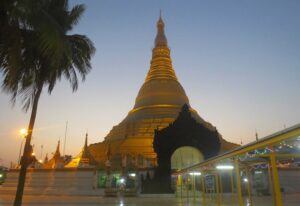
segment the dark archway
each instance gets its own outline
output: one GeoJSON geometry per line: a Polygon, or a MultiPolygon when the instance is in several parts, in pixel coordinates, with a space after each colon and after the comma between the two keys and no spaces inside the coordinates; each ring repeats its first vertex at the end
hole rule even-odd
{"type": "Polygon", "coordinates": [[[212,157],[218,154],[220,149],[220,139],[219,134],[217,130],[213,130],[208,127],[206,122],[198,123],[192,116],[188,105],[184,105],[177,119],[171,124],[167,127],[160,130],[156,130],[153,143],[154,150],[157,154],[158,166],[155,173],[155,181],[157,181],[165,183],[165,189],[170,191],[171,175],[171,157],[175,150],[181,147],[186,146],[190,146],[198,149],[203,155],[205,159],[212,157]]]}

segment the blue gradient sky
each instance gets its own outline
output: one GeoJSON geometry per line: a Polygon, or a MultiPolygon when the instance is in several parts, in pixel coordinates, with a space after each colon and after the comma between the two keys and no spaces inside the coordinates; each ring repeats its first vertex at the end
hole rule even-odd
{"type": "MultiPolygon", "coordinates": [[[[85,3],[88,8],[74,32],[84,34],[91,38],[95,45],[97,51],[92,61],[93,69],[76,93],[72,93],[70,87],[66,81],[57,84],[51,96],[44,92],[40,101],[33,140],[38,158],[40,157],[40,145],[44,144],[44,153],[51,154],[55,149],[57,140],[64,137],[65,121],[69,122],[66,153],[76,155],[83,145],[85,133],[88,129],[90,144],[101,141],[111,128],[122,120],[133,106],[135,98],[149,68],[153,43],[156,32],[156,22],[161,8],[166,26],[166,32],[176,73],[188,96],[191,104],[203,118],[216,126],[225,139],[239,144],[242,138],[244,144],[254,140],[256,128],[260,137],[267,135],[300,122],[300,79],[300,1],[255,0],[249,1],[234,0],[220,1],[209,0],[205,1],[176,1],[172,0],[148,1],[133,0],[123,1],[85,1],[69,1],[73,4],[85,3]]],[[[19,102],[13,109],[10,104],[8,95],[0,92],[0,153],[1,163],[6,165],[11,161],[16,161],[21,141],[17,129],[28,126],[29,114],[22,112],[19,102]]]]}

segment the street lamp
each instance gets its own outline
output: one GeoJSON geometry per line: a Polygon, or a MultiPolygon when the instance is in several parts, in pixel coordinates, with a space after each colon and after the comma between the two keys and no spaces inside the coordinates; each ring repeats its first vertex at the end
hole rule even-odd
{"type": "Polygon", "coordinates": [[[20,166],[21,163],[21,156],[22,148],[24,140],[26,137],[28,133],[26,129],[22,128],[24,129],[20,129],[19,132],[22,138],[22,139],[19,152],[19,159],[18,162],[20,166]]]}
{"type": "Polygon", "coordinates": [[[26,129],[22,128],[23,129],[20,129],[19,133],[24,136],[26,136],[28,133],[26,129]]]}

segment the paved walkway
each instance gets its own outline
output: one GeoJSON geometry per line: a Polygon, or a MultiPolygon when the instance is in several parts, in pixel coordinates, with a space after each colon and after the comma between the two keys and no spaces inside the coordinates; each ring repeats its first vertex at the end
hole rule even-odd
{"type": "MultiPolygon", "coordinates": [[[[182,199],[178,198],[166,197],[143,197],[113,198],[90,196],[24,196],[23,202],[23,206],[37,206],[41,205],[46,206],[84,206],[82,205],[91,206],[185,206],[204,205],[201,199],[194,199],[196,200],[184,198],[182,199]]],[[[300,194],[295,194],[283,197],[284,206],[298,206],[300,201],[300,194]]],[[[253,203],[254,206],[273,206],[272,197],[255,197],[253,203]]],[[[0,195],[0,206],[9,206],[13,205],[14,195],[0,195]]],[[[227,198],[223,198],[224,203],[223,206],[237,205],[237,203],[233,203],[231,198],[227,198]]],[[[217,200],[207,199],[207,203],[206,206],[215,206],[220,205],[217,200]]],[[[245,206],[248,206],[247,201],[245,199],[245,206]]]]}

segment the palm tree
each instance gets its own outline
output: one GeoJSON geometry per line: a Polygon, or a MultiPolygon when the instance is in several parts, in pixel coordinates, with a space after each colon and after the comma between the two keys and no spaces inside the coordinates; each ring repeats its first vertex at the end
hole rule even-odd
{"type": "Polygon", "coordinates": [[[17,96],[22,98],[23,108],[26,112],[31,107],[31,113],[21,166],[19,177],[19,181],[14,205],[21,205],[26,175],[26,170],[31,160],[32,147],[30,143],[36,117],[39,99],[43,89],[47,88],[50,95],[57,81],[64,77],[70,82],[73,91],[76,91],[78,87],[78,76],[84,80],[86,75],[91,69],[90,60],[95,51],[93,44],[85,35],[69,34],[73,27],[77,24],[85,9],[84,5],[77,5],[69,10],[68,5],[68,0],[42,0],[38,1],[26,0],[12,0],[5,0],[0,5],[0,17],[5,17],[0,22],[0,26],[3,26],[0,32],[0,71],[2,71],[4,77],[2,85],[3,90],[11,95],[12,102],[16,102],[17,96]],[[1,32],[11,31],[11,36],[5,35],[1,32]]]}

